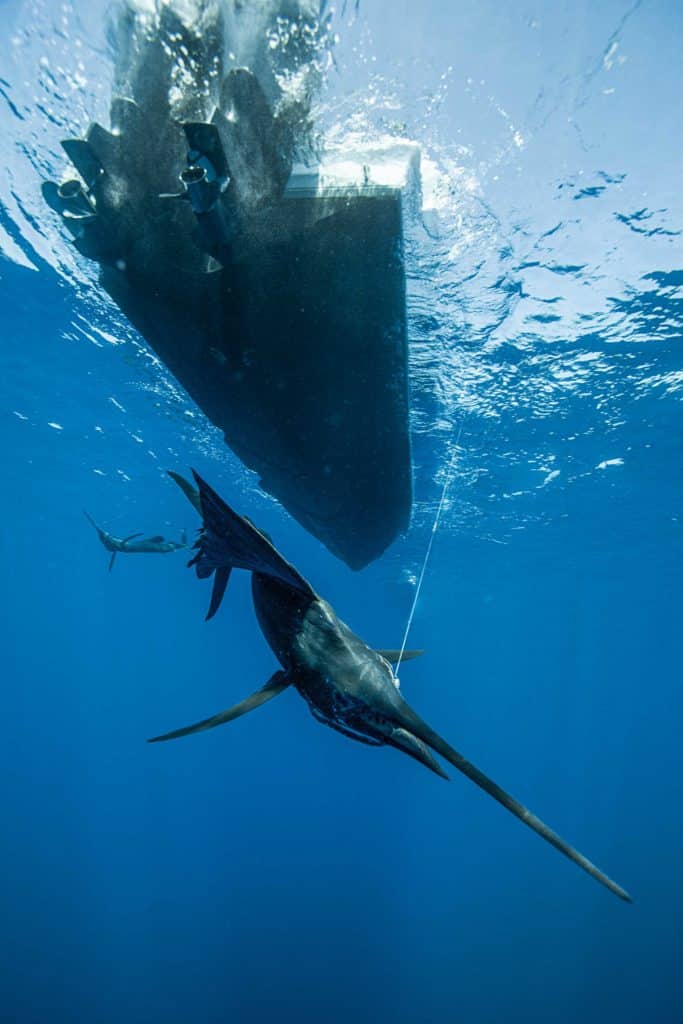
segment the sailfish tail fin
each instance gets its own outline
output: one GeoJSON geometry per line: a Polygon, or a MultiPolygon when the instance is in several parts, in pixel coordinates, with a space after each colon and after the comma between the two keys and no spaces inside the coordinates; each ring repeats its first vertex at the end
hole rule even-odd
{"type": "Polygon", "coordinates": [[[201,507],[199,493],[195,487],[185,478],[172,470],[167,470],[168,476],[178,485],[197,512],[201,515],[201,507]]]}
{"type": "Polygon", "coordinates": [[[215,574],[213,593],[207,618],[212,617],[217,611],[226,588],[231,570],[237,568],[270,576],[312,597],[313,591],[297,570],[286,561],[264,534],[245,518],[233,511],[207,483],[193,471],[198,490],[175,473],[169,473],[194,505],[196,493],[202,524],[199,538],[195,546],[197,553],[188,565],[194,566],[198,577],[203,579],[215,574]]]}

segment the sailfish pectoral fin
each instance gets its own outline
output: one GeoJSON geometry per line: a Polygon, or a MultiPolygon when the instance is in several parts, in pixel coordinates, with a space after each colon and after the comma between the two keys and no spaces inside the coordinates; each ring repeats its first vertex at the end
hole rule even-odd
{"type": "Polygon", "coordinates": [[[109,572],[111,572],[113,568],[117,553],[119,552],[115,551],[111,554],[111,558],[109,562],[109,572]]]}
{"type": "Polygon", "coordinates": [[[627,892],[526,808],[460,754],[420,719],[412,710],[408,709],[405,715],[404,726],[466,776],[525,824],[558,850],[622,900],[631,903],[632,899],[627,892]]]}
{"type": "Polygon", "coordinates": [[[247,698],[232,707],[213,716],[189,726],[151,738],[146,742],[153,743],[177,738],[213,728],[231,721],[244,715],[278,695],[290,684],[290,679],[286,672],[277,671],[263,687],[247,698]]]}
{"type": "Polygon", "coordinates": [[[402,728],[395,728],[387,738],[387,743],[413,757],[442,778],[448,780],[449,776],[433,756],[425,744],[411,733],[402,728]]]}

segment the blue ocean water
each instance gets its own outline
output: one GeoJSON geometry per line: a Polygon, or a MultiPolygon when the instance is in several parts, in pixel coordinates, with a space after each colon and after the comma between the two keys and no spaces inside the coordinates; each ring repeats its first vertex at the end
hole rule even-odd
{"type": "Polygon", "coordinates": [[[1,795],[0,1017],[21,1024],[330,1022],[571,1024],[575,1021],[672,1024],[683,1022],[683,815],[680,675],[682,349],[683,297],[680,115],[682,11],[670,2],[407,4],[362,3],[336,15],[340,42],[318,114],[321,129],[341,144],[393,133],[422,147],[424,202],[406,230],[416,508],[410,533],[361,574],[349,572],[261,491],[109,302],[40,199],[39,181],[64,169],[58,140],[106,114],[111,76],[104,5],[5,0],[0,80],[4,178],[0,187],[0,288],[3,329],[0,384],[4,469],[1,795]],[[257,688],[276,668],[254,620],[246,575],[235,577],[218,617],[206,625],[207,588],[184,568],[184,555],[120,557],[113,573],[82,509],[116,534],[193,531],[197,518],[164,472],[194,466],[240,511],[252,516],[355,630],[377,647],[399,645],[451,458],[454,470],[410,638],[426,655],[400,669],[404,695],[439,732],[631,891],[635,904],[621,904],[460,776],[446,784],[392,750],[363,747],[317,725],[294,692],[230,726],[168,746],[147,746],[144,738],[213,713],[257,688]]]}

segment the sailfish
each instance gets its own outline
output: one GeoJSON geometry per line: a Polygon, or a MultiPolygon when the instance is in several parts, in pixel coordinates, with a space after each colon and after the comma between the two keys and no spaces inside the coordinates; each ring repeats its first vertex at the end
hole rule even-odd
{"type": "Polygon", "coordinates": [[[144,535],[140,532],[134,533],[122,538],[117,537],[100,527],[85,509],[84,514],[96,531],[104,548],[112,554],[109,563],[109,571],[113,570],[117,553],[152,553],[167,554],[188,546],[184,530],[179,541],[169,540],[160,535],[156,535],[139,540],[144,535]]]}
{"type": "Polygon", "coordinates": [[[266,534],[230,508],[209,485],[194,472],[198,490],[178,474],[169,473],[202,516],[202,525],[191,562],[199,578],[215,577],[207,619],[217,612],[234,568],[251,572],[253,601],[260,628],[281,666],[262,688],[230,708],[197,723],[155,737],[148,742],[156,743],[196,733],[233,721],[292,687],[305,699],[314,717],[320,722],[359,742],[376,746],[388,745],[410,756],[441,777],[449,779],[434,753],[461,772],[532,830],[621,899],[631,903],[628,893],[443,739],[407,704],[400,691],[391,663],[422,653],[372,649],[341,620],[327,601],[319,595],[293,565],[283,557],[266,534]]]}

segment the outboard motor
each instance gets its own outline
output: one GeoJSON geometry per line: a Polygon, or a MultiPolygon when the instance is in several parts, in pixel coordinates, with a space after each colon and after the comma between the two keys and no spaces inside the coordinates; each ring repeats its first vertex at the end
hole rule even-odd
{"type": "Polygon", "coordinates": [[[69,179],[59,185],[49,182],[44,183],[42,187],[43,196],[50,207],[60,214],[65,224],[76,238],[83,238],[85,225],[94,221],[97,217],[95,206],[87,190],[78,179],[69,179]]]}
{"type": "Polygon", "coordinates": [[[188,144],[187,165],[179,175],[183,189],[180,193],[162,196],[162,198],[188,200],[198,223],[204,248],[213,258],[224,266],[233,263],[232,242],[237,231],[235,203],[228,201],[224,202],[223,198],[230,183],[229,169],[217,129],[214,125],[200,122],[191,122],[183,126],[188,144]]]}

